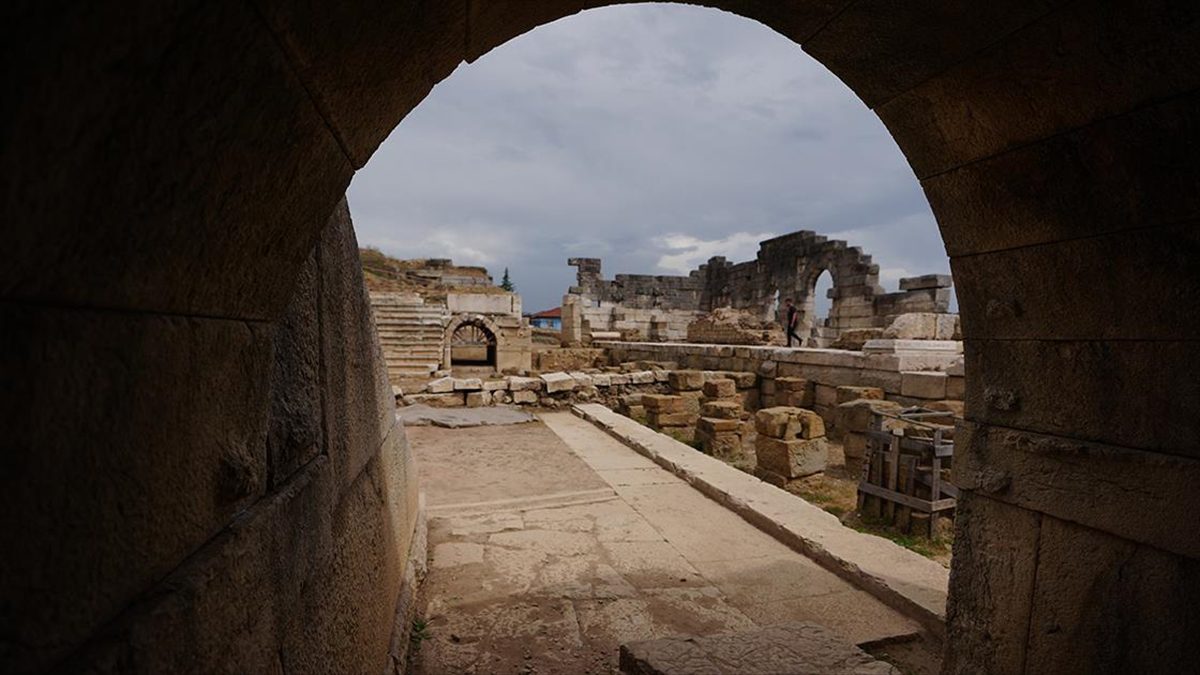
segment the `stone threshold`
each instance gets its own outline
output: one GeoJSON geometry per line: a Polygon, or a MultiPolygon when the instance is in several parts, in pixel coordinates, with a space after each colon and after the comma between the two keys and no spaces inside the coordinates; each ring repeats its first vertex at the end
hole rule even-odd
{"type": "Polygon", "coordinates": [[[890,606],[917,621],[939,639],[944,638],[949,571],[937,563],[881,537],[858,532],[842,525],[836,517],[800,498],[598,404],[575,404],[572,408],[573,413],[592,423],[623,443],[686,481],[710,498],[728,508],[758,528],[890,606]]]}

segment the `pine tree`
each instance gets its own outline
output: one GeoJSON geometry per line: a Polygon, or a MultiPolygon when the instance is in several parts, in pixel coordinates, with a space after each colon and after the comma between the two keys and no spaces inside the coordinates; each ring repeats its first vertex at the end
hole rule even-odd
{"type": "Polygon", "coordinates": [[[515,288],[510,279],[509,273],[509,269],[505,267],[500,287],[506,291],[513,292],[515,288]]]}

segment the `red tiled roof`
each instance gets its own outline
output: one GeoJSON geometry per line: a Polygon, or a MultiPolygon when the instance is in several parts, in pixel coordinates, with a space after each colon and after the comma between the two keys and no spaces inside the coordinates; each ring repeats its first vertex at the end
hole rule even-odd
{"type": "Polygon", "coordinates": [[[532,315],[533,318],[561,318],[561,307],[557,307],[539,312],[532,315]]]}

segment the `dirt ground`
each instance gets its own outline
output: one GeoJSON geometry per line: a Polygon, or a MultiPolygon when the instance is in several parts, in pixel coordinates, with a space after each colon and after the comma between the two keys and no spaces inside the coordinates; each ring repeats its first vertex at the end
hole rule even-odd
{"type": "Polygon", "coordinates": [[[643,639],[736,632],[787,621],[814,620],[869,650],[889,649],[885,657],[910,673],[937,672],[938,650],[923,643],[913,622],[760,531],[682,481],[568,412],[548,414],[538,423],[454,430],[426,426],[409,430],[429,509],[430,572],[421,589],[411,673],[613,673],[621,643],[643,639]]]}

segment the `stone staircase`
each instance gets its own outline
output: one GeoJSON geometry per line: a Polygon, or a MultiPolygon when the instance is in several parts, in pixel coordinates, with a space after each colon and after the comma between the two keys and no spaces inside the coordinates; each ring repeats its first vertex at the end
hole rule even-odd
{"type": "Polygon", "coordinates": [[[444,329],[446,318],[446,308],[439,304],[426,304],[421,296],[414,294],[372,292],[370,296],[376,326],[388,370],[389,379],[430,375],[441,368],[444,345],[444,329]]]}

